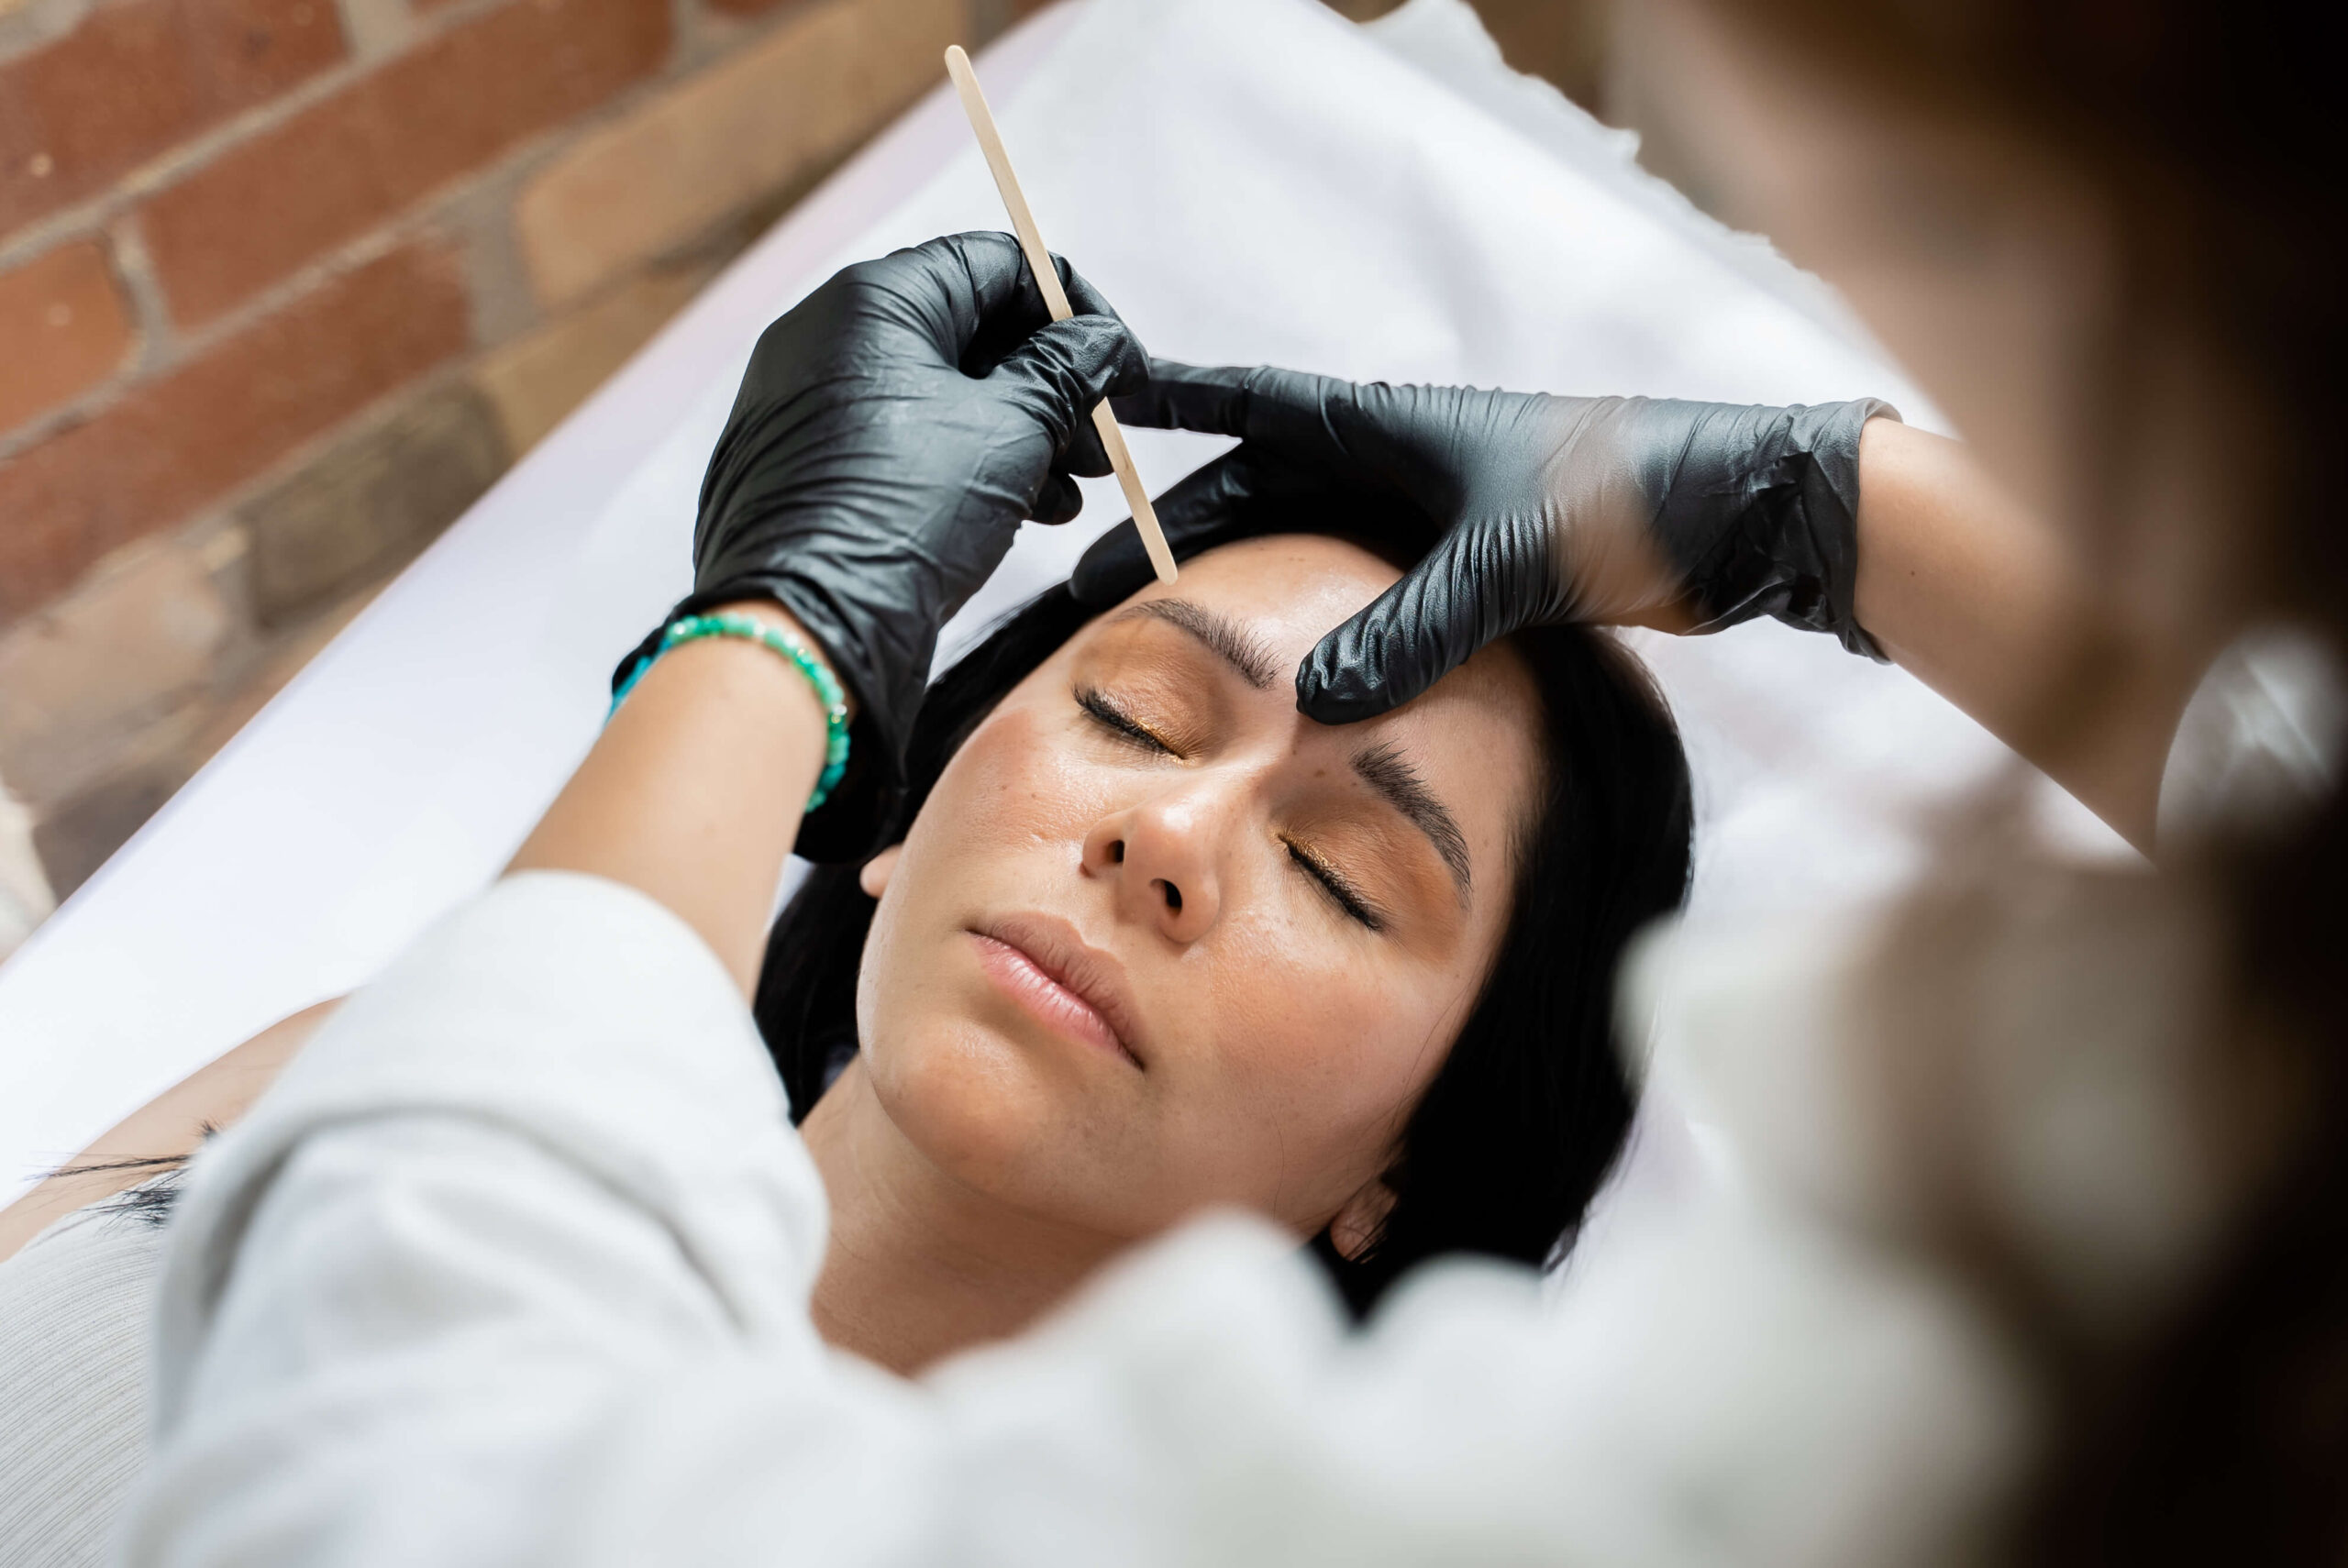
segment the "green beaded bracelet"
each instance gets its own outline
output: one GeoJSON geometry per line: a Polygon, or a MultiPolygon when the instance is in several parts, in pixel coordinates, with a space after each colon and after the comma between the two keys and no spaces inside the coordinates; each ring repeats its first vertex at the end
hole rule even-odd
{"type": "Polygon", "coordinates": [[[804,809],[811,813],[823,804],[844,774],[850,747],[845,691],[833,673],[810,648],[787,633],[745,613],[690,614],[669,624],[653,651],[640,657],[615,691],[607,721],[657,660],[678,645],[705,637],[731,637],[758,642],[792,663],[813,686],[824,710],[826,724],[825,765],[804,809]]]}

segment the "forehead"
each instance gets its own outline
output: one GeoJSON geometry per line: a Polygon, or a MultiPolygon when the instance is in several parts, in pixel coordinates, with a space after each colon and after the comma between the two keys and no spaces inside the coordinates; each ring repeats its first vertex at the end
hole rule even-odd
{"type": "Polygon", "coordinates": [[[1357,545],[1324,536],[1295,535],[1255,538],[1219,547],[1184,562],[1177,584],[1151,583],[1131,600],[1184,599],[1246,624],[1254,636],[1292,666],[1324,635],[1400,580],[1400,569],[1357,545]]]}
{"type": "MultiPolygon", "coordinates": [[[[1184,599],[1243,624],[1257,641],[1291,670],[1326,635],[1401,580],[1402,570],[1364,547],[1339,538],[1317,535],[1282,535],[1250,539],[1215,547],[1182,564],[1177,584],[1151,583],[1126,602],[1184,599]]],[[[1501,719],[1516,721],[1536,702],[1529,671],[1515,650],[1503,643],[1486,647],[1405,712],[1466,699],[1501,719]]]]}
{"type": "MultiPolygon", "coordinates": [[[[1357,545],[1324,535],[1264,536],[1220,547],[1184,562],[1175,585],[1151,583],[1127,602],[1182,599],[1237,622],[1285,673],[1265,697],[1292,709],[1294,690],[1287,676],[1322,638],[1401,579],[1401,569],[1357,545]]],[[[1297,715],[1300,725],[1332,741],[1356,746],[1390,741],[1405,745],[1431,782],[1448,783],[1456,809],[1462,795],[1495,801],[1518,801],[1535,767],[1538,697],[1529,668],[1514,648],[1504,642],[1489,646],[1421,697],[1389,715],[1328,730],[1297,715]]]]}

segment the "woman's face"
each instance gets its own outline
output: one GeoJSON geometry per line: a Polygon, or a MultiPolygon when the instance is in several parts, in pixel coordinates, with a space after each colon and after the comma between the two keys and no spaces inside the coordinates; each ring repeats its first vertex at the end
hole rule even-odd
{"type": "Polygon", "coordinates": [[[867,888],[885,883],[862,961],[858,1017],[869,1086],[897,1132],[947,1177],[1022,1210],[1122,1239],[1152,1233],[1204,1204],[1246,1204],[1310,1234],[1377,1184],[1403,1123],[1471,1009],[1510,912],[1515,837],[1531,804],[1538,699],[1522,660],[1505,646],[1487,650],[1402,711],[1356,726],[1323,727],[1295,711],[1293,669],[1318,638],[1394,581],[1396,570],[1356,547],[1321,536],[1279,536],[1217,548],[1093,622],[1011,692],[955,756],[901,847],[868,869],[867,888]]]}

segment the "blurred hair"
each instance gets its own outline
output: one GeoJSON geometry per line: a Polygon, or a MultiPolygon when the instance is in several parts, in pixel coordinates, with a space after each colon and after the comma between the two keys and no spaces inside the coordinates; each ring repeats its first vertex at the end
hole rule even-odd
{"type": "MultiPolygon", "coordinates": [[[[1895,84],[2060,159],[2095,185],[2112,216],[2131,323],[2189,332],[2237,379],[2254,404],[2259,450],[2221,454],[2274,536],[2273,608],[2320,630],[2337,658],[2348,650],[2348,530],[2342,525],[2337,453],[2347,412],[2348,116],[2341,111],[2335,12],[2294,0],[1709,0],[1719,9],[1763,17],[1778,35],[1814,39],[1832,68],[1895,84]]],[[[2168,882],[2168,896],[2202,900],[2215,918],[2231,1001],[2208,1048],[2245,1077],[2277,1044],[2286,1053],[2300,1121],[2197,1286],[2120,1365],[2059,1367],[2063,1424],[2016,1545],[2024,1561],[2342,1561],[2348,1553],[2348,1010],[2338,904],[2348,881],[2348,801],[2335,781],[2331,797],[2302,819],[2213,849],[2168,882]]],[[[2094,392],[2112,427],[2144,442],[2167,436],[2143,412],[2148,391],[2117,371],[2094,392]]]]}
{"type": "MultiPolygon", "coordinates": [[[[1690,784],[1682,745],[1664,702],[1641,665],[1606,633],[1571,627],[1520,632],[1512,641],[1529,667],[1542,704],[1542,777],[1515,848],[1512,911],[1479,1001],[1406,1125],[1386,1178],[1398,1198],[1373,1243],[1355,1261],[1341,1257],[1324,1231],[1311,1249],[1359,1313],[1410,1265],[1441,1253],[1471,1252],[1542,1264],[1571,1233],[1623,1145],[1633,1100],[1612,1043],[1614,970],[1634,933],[1682,902],[1691,867],[1690,784]]],[[[854,1009],[860,956],[874,909],[851,866],[818,866],[773,926],[753,1009],[800,1120],[858,1047],[854,1009]]],[[[1011,616],[933,686],[911,735],[907,792],[892,839],[901,838],[956,750],[1008,691],[1072,636],[1092,615],[1062,587],[1049,591],[1011,616]]]]}

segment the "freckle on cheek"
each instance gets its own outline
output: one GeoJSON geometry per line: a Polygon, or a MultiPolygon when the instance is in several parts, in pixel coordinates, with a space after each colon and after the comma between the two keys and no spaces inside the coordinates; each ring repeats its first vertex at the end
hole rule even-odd
{"type": "Polygon", "coordinates": [[[1033,714],[1015,709],[1000,712],[979,728],[949,767],[956,783],[942,791],[936,802],[946,817],[960,816],[965,829],[987,836],[1003,834],[1024,838],[1056,837],[1066,830],[1072,792],[1051,736],[1033,714]]]}

